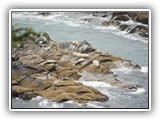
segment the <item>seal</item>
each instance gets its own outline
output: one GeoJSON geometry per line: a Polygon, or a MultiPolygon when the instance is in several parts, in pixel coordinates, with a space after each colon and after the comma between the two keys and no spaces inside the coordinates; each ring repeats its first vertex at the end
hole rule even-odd
{"type": "Polygon", "coordinates": [[[100,65],[98,60],[94,60],[93,63],[93,65],[97,66],[98,68],[99,66],[100,65]]]}
{"type": "Polygon", "coordinates": [[[74,62],[73,66],[74,66],[81,63],[82,62],[86,60],[87,59],[81,58],[79,59],[78,60],[74,62]]]}
{"type": "Polygon", "coordinates": [[[89,58],[90,56],[91,55],[81,53],[73,52],[73,54],[75,57],[84,58],[89,58]]]}

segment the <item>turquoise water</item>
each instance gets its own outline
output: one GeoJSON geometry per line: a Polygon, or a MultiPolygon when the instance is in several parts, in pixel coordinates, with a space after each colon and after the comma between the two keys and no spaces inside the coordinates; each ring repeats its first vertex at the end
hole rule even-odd
{"type": "MultiPolygon", "coordinates": [[[[148,108],[148,43],[146,39],[133,34],[129,35],[124,31],[120,31],[113,27],[104,27],[100,25],[101,21],[105,20],[105,18],[96,17],[92,17],[91,14],[83,12],[63,12],[52,13],[52,15],[46,16],[41,16],[34,12],[17,12],[12,14],[12,24],[21,27],[32,27],[35,31],[40,32],[46,32],[50,35],[51,39],[52,39],[58,42],[66,41],[79,40],[79,41],[86,40],[94,47],[102,51],[108,52],[116,56],[126,59],[130,60],[135,63],[140,65],[143,68],[142,71],[130,71],[132,70],[127,71],[123,69],[113,70],[119,77],[119,79],[128,83],[138,84],[144,87],[136,92],[129,92],[125,90],[98,86],[95,87],[108,96],[109,93],[110,101],[102,103],[91,102],[88,107],[95,107],[99,106],[113,108],[148,108]],[[90,21],[83,21],[84,17],[90,19],[90,21]]],[[[34,102],[30,101],[29,103],[24,101],[19,103],[17,99],[13,99],[12,105],[15,107],[27,107],[26,103],[27,104],[34,104],[35,107],[39,107],[39,102],[42,107],[51,107],[55,105],[63,107],[87,107],[87,104],[86,106],[70,103],[66,103],[62,105],[48,101],[42,99],[34,100],[34,101],[34,102]],[[36,105],[35,102],[36,101],[36,105]]],[[[93,84],[91,83],[87,85],[93,86],[93,84]]]]}

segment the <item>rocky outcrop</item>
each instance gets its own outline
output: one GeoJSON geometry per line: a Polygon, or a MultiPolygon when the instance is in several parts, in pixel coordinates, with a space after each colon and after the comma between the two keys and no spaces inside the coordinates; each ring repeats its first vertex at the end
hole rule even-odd
{"type": "Polygon", "coordinates": [[[146,24],[148,24],[149,18],[148,20],[149,16],[148,12],[139,12],[135,18],[133,19],[136,21],[146,24]]]}
{"type": "MultiPolygon", "coordinates": [[[[103,94],[99,91],[92,87],[86,86],[82,84],[82,83],[78,81],[83,73],[86,72],[93,74],[103,74],[105,75],[110,74],[114,75],[111,70],[113,68],[118,68],[120,64],[122,64],[127,67],[134,69],[140,69],[139,66],[134,64],[130,61],[124,60],[119,57],[114,56],[108,53],[102,52],[94,48],[86,41],[76,41],[60,43],[56,43],[55,41],[51,40],[49,36],[45,33],[38,36],[31,35],[26,43],[18,48],[12,51],[12,97],[18,97],[25,100],[29,100],[38,95],[56,102],[62,102],[70,100],[81,103],[85,103],[89,101],[105,101],[109,99],[109,97],[103,94]]],[[[99,79],[99,81],[105,82],[119,88],[129,88],[129,85],[118,80],[114,78],[108,78],[106,79],[99,79]]]]}
{"type": "Polygon", "coordinates": [[[129,33],[129,34],[133,34],[134,33],[139,35],[139,36],[147,38],[148,36],[148,25],[149,17],[149,13],[144,11],[145,12],[134,12],[131,11],[127,12],[105,12],[93,13],[93,16],[105,17],[112,16],[109,20],[101,22],[101,25],[106,26],[114,26],[121,30],[121,31],[125,31],[129,33]],[[132,21],[134,22],[127,23],[127,21],[132,21]]]}

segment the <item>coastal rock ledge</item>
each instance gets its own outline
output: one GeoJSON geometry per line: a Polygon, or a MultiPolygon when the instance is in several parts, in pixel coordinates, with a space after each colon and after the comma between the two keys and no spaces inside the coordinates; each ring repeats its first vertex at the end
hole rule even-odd
{"type": "MultiPolygon", "coordinates": [[[[128,84],[122,82],[113,77],[115,76],[111,70],[117,68],[122,65],[133,69],[140,69],[140,66],[134,64],[130,61],[121,59],[120,57],[117,57],[105,52],[100,51],[94,48],[86,41],[74,41],[70,42],[58,43],[50,39],[46,33],[39,36],[34,35],[30,35],[26,43],[12,50],[12,98],[16,97],[20,98],[24,100],[30,100],[34,97],[41,96],[47,99],[58,102],[64,102],[69,100],[80,103],[86,103],[89,101],[106,101],[110,98],[92,87],[88,86],[82,84],[79,80],[84,72],[95,74],[105,74],[112,75],[112,77],[103,79],[104,80],[98,80],[110,84],[115,87],[125,89],[129,89],[133,87],[128,84]]],[[[89,79],[92,81],[97,80],[96,79],[89,79]]]]}

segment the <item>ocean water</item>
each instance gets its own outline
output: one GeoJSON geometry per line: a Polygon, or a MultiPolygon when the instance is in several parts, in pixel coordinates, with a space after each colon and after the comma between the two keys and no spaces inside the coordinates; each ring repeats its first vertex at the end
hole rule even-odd
{"type": "MultiPolygon", "coordinates": [[[[94,47],[102,51],[107,52],[120,57],[124,59],[130,60],[135,63],[140,65],[143,68],[140,70],[136,70],[128,69],[123,66],[117,69],[111,70],[118,75],[118,79],[124,82],[141,86],[140,88],[134,91],[129,91],[125,89],[119,89],[112,86],[106,83],[98,82],[85,81],[85,79],[81,79],[83,84],[94,87],[99,90],[103,93],[109,96],[109,101],[103,102],[90,102],[86,104],[82,104],[74,103],[73,101],[69,101],[64,103],[57,103],[43,98],[39,96],[29,101],[24,101],[17,98],[12,100],[12,108],[148,108],[148,40],[139,36],[135,34],[129,34],[125,31],[121,31],[112,26],[106,27],[100,25],[100,22],[110,19],[110,16],[106,18],[96,17],[92,17],[91,13],[85,12],[52,12],[52,15],[46,16],[42,16],[37,14],[37,12],[12,12],[12,25],[19,27],[32,27],[35,31],[40,32],[46,32],[50,35],[51,39],[52,39],[58,42],[66,41],[79,40],[79,41],[86,40],[94,47]]],[[[129,20],[127,24],[141,24],[129,20]]],[[[85,75],[81,77],[84,78],[85,75]]]]}

